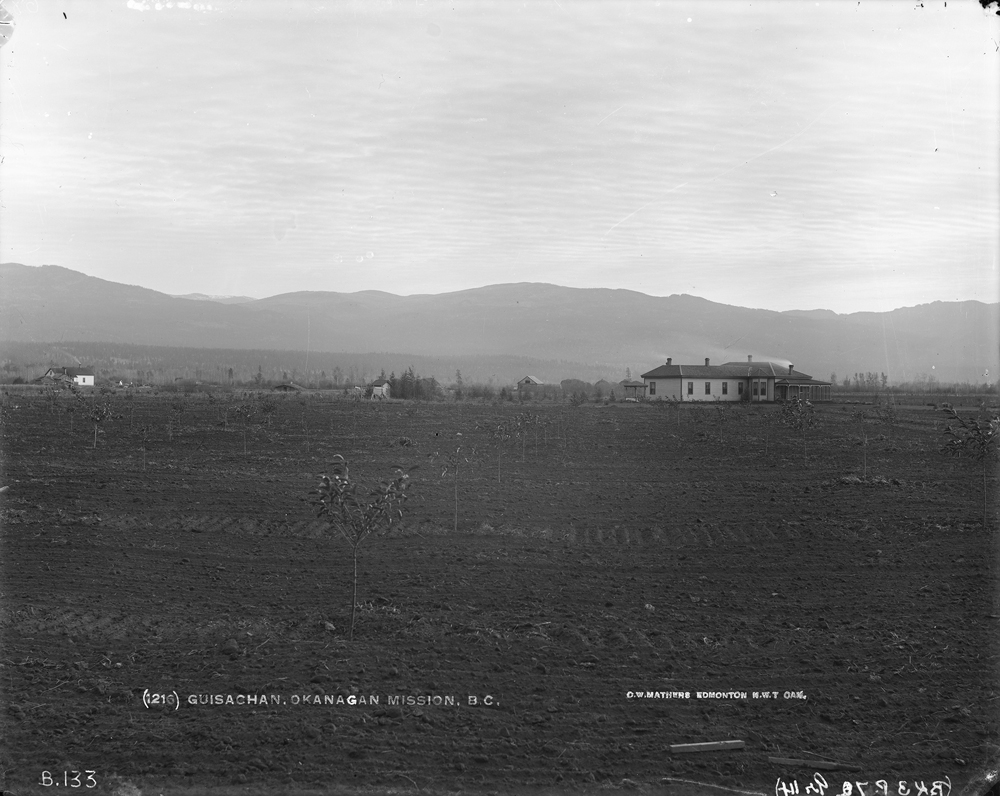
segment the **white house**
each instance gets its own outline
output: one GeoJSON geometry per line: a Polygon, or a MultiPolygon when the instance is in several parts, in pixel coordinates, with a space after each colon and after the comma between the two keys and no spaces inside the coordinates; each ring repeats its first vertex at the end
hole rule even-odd
{"type": "Polygon", "coordinates": [[[516,389],[529,389],[533,387],[541,386],[544,384],[538,379],[529,375],[518,381],[516,385],[516,389]]]}
{"type": "Polygon", "coordinates": [[[371,399],[382,399],[390,397],[390,382],[385,379],[378,379],[371,384],[371,399]]]}
{"type": "Polygon", "coordinates": [[[754,363],[750,355],[746,363],[732,362],[712,366],[706,357],[704,365],[674,365],[670,357],[664,365],[641,375],[649,400],[673,400],[691,402],[739,401],[770,402],[801,396],[812,401],[830,401],[830,383],[813,379],[807,374],[794,370],[794,365],[786,366],[770,362],[754,363]]]}
{"type": "Polygon", "coordinates": [[[64,367],[60,368],[49,368],[41,378],[45,379],[64,380],[70,380],[75,384],[79,386],[95,386],[95,375],[92,368],[80,367],[64,367]]]}

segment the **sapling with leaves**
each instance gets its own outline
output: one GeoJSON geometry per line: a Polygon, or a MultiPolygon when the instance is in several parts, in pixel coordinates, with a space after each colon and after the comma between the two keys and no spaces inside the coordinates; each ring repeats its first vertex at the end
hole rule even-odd
{"type": "Polygon", "coordinates": [[[85,401],[80,391],[73,386],[69,388],[72,398],[62,410],[69,416],[70,422],[70,431],[74,432],[74,419],[77,412],[85,407],[85,401]]]}
{"type": "Polygon", "coordinates": [[[502,420],[490,429],[489,434],[489,438],[497,448],[498,472],[498,483],[501,483],[501,460],[503,448],[511,438],[511,428],[510,423],[506,420],[502,420]]]}
{"type": "Polygon", "coordinates": [[[720,442],[724,442],[724,425],[729,419],[728,405],[717,398],[714,406],[719,430],[719,438],[720,442]]]}
{"type": "Polygon", "coordinates": [[[51,414],[55,413],[59,404],[59,391],[53,387],[49,387],[44,389],[42,394],[48,409],[48,413],[51,414]]]}
{"type": "Polygon", "coordinates": [[[234,414],[237,421],[242,427],[244,447],[244,456],[247,457],[247,436],[257,415],[257,407],[255,403],[251,401],[239,403],[234,409],[234,414]]]}
{"type": "Polygon", "coordinates": [[[88,414],[88,418],[94,427],[94,432],[93,447],[96,451],[99,426],[106,421],[114,419],[116,417],[110,404],[104,402],[100,403],[95,402],[88,414]]]}
{"type": "Polygon", "coordinates": [[[990,462],[998,460],[1000,453],[1000,415],[982,416],[975,418],[964,418],[952,408],[944,410],[950,415],[950,421],[943,432],[947,438],[941,450],[948,455],[971,458],[981,464],[983,489],[983,528],[986,529],[988,524],[988,469],[990,462]]]}
{"type": "Polygon", "coordinates": [[[881,399],[876,401],[874,408],[874,415],[875,419],[886,427],[889,433],[891,439],[893,435],[893,430],[898,422],[898,414],[896,406],[890,395],[884,394],[881,399]]]}
{"type": "Polygon", "coordinates": [[[353,640],[356,618],[358,575],[357,563],[360,546],[373,534],[385,534],[403,516],[402,508],[408,498],[411,485],[409,472],[417,468],[411,467],[408,472],[398,465],[393,468],[393,476],[366,490],[360,488],[358,483],[351,480],[347,462],[342,455],[335,455],[331,465],[331,475],[322,475],[315,502],[318,507],[318,516],[325,518],[335,532],[347,541],[351,548],[353,564],[351,614],[349,636],[353,640]]]}
{"type": "MultiPolygon", "coordinates": [[[[518,413],[513,418],[512,423],[514,432],[521,442],[522,454],[522,462],[526,461],[526,442],[530,433],[530,429],[536,420],[536,417],[530,413],[518,413]]],[[[537,431],[536,433],[536,455],[537,453],[537,431]]]]}
{"type": "MultiPolygon", "coordinates": [[[[459,491],[458,487],[459,481],[460,467],[463,462],[468,463],[469,459],[465,457],[462,451],[462,446],[458,445],[452,453],[447,454],[444,458],[444,467],[442,471],[442,479],[450,472],[454,472],[454,531],[457,535],[458,527],[459,505],[459,491]]],[[[456,436],[461,437],[461,432],[458,432],[456,436]]],[[[472,453],[474,456],[475,452],[473,449],[472,453]]]]}
{"type": "Polygon", "coordinates": [[[131,387],[128,387],[125,392],[123,397],[129,410],[129,430],[133,428],[135,401],[135,394],[131,387]]]}
{"type": "Polygon", "coordinates": [[[817,424],[813,406],[811,402],[800,397],[796,397],[787,400],[782,408],[781,419],[782,423],[800,432],[803,445],[804,464],[807,464],[806,431],[817,424]]]}
{"type": "Polygon", "coordinates": [[[132,432],[139,444],[142,452],[143,471],[146,471],[146,456],[151,430],[149,426],[144,424],[133,428],[132,432]]]}

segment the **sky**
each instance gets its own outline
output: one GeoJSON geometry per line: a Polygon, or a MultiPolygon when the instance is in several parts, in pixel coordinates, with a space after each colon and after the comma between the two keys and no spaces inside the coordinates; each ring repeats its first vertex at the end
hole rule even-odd
{"type": "Polygon", "coordinates": [[[266,2],[259,0],[154,3],[149,0],[2,0],[15,28],[0,52],[0,261],[55,265],[172,294],[267,296],[303,290],[439,293],[513,281],[628,289],[659,296],[686,293],[729,304],[777,310],[882,311],[939,300],[1000,299],[1000,18],[974,0],[766,2],[545,2],[266,2]]]}

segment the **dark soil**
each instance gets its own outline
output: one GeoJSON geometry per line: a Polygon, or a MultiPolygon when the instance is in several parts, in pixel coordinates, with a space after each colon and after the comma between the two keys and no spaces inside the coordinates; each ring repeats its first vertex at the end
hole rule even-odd
{"type": "Polygon", "coordinates": [[[2,609],[0,786],[18,795],[73,788],[62,772],[95,771],[89,792],[121,794],[243,785],[306,789],[518,791],[547,785],[573,792],[603,784],[644,790],[670,777],[774,793],[777,780],[811,783],[816,769],[771,763],[769,757],[840,761],[862,770],[821,772],[837,796],[843,780],[889,784],[949,781],[956,793],[999,759],[997,544],[983,529],[983,481],[976,463],[940,455],[944,416],[929,409],[904,411],[897,426],[869,426],[865,474],[859,428],[846,408],[825,405],[806,437],[776,422],[776,408],[608,406],[358,403],[304,395],[284,398],[244,428],[221,400],[201,396],[110,398],[121,418],[101,423],[95,450],[89,400],[12,393],[3,402],[2,609]],[[362,547],[357,632],[348,640],[351,552],[316,516],[310,492],[336,453],[346,456],[356,477],[374,482],[391,474],[391,464],[419,465],[402,526],[362,547]],[[508,442],[498,456],[489,432],[522,413],[538,420],[508,442]],[[672,744],[742,739],[743,749],[672,754],[672,744]],[[245,700],[249,693],[280,702],[266,705],[197,704],[207,694],[245,700]],[[392,695],[454,697],[455,704],[390,704],[392,695]],[[454,469],[444,465],[461,445],[456,534],[454,469]],[[748,698],[697,698],[698,691],[749,692],[748,698]],[[691,698],[630,697],[630,692],[687,692],[691,698]],[[140,427],[148,426],[144,466],[140,427]]]}

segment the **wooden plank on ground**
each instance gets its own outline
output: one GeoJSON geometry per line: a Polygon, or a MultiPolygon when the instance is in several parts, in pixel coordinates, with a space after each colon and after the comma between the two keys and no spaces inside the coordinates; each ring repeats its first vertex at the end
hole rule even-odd
{"type": "Polygon", "coordinates": [[[741,740],[728,740],[726,741],[705,742],[681,744],[672,744],[669,750],[673,753],[703,752],[725,750],[733,750],[745,748],[745,742],[741,740]]]}

